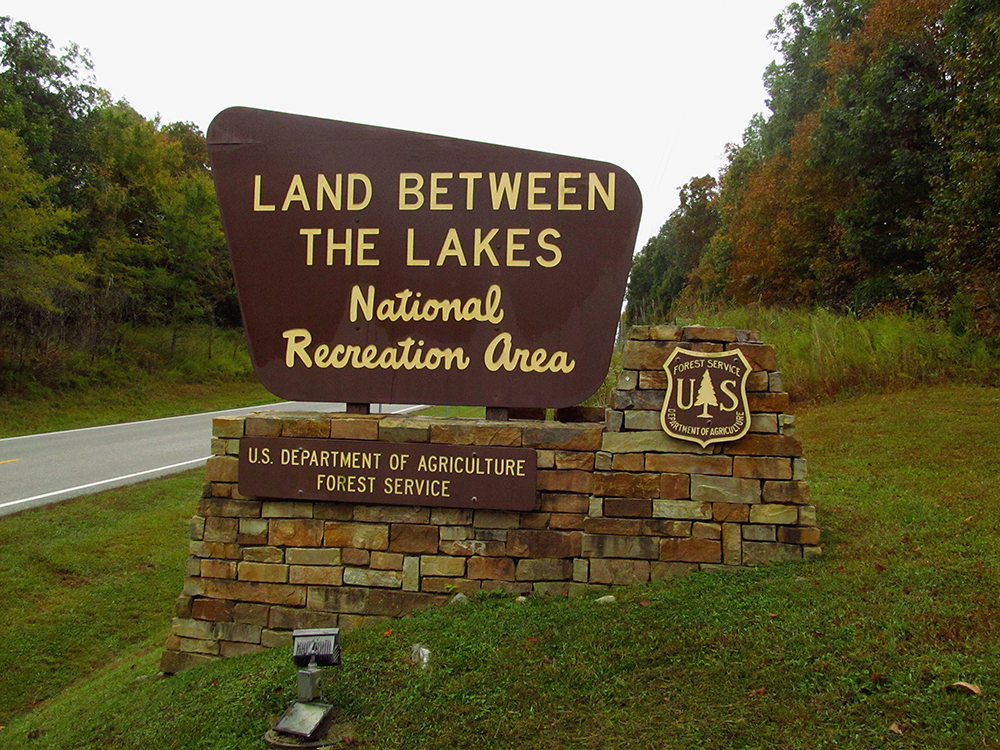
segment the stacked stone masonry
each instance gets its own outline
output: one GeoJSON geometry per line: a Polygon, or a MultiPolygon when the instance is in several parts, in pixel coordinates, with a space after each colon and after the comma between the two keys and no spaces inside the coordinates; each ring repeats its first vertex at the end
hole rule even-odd
{"type": "Polygon", "coordinates": [[[603,424],[542,421],[496,421],[346,414],[263,414],[215,420],[205,491],[192,521],[187,576],[162,660],[163,672],[176,672],[207,660],[290,644],[292,629],[310,627],[351,628],[445,603],[456,593],[501,590],[516,594],[576,595],[597,589],[657,581],[698,570],[727,569],[806,558],[819,553],[820,531],[810,498],[806,470],[773,347],[762,343],[756,333],[727,328],[634,326],[624,347],[623,366],[603,424]],[[537,508],[530,512],[312,502],[244,497],[238,491],[239,442],[244,437],[327,438],[400,443],[411,442],[534,448],[537,455],[537,508]],[[706,353],[740,348],[753,366],[747,387],[752,416],[749,434],[735,442],[701,445],[668,437],[659,424],[667,384],[663,363],[677,346],[706,353]]]}

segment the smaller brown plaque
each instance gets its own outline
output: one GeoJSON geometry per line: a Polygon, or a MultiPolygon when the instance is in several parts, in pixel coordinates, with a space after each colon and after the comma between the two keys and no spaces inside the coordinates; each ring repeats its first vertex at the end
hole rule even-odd
{"type": "Polygon", "coordinates": [[[373,504],[492,509],[526,511],[536,508],[536,453],[533,449],[317,439],[273,438],[242,438],[239,461],[239,491],[244,496],[373,504]]]}
{"type": "Polygon", "coordinates": [[[738,440],[748,433],[751,416],[746,391],[746,382],[752,367],[741,350],[734,350],[717,353],[701,353],[678,348],[673,350],[663,366],[667,376],[668,386],[661,414],[661,425],[666,433],[674,438],[695,442],[705,447],[712,443],[738,440]]]}

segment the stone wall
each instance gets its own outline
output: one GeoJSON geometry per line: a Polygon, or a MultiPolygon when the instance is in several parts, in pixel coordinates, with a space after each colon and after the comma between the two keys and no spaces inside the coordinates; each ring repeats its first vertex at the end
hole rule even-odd
{"type": "Polygon", "coordinates": [[[818,555],[820,534],[806,479],[806,468],[773,349],[752,332],[723,328],[634,327],[624,348],[623,367],[603,424],[522,420],[505,421],[341,414],[265,414],[215,420],[205,493],[191,524],[191,545],[186,579],[161,664],[164,672],[176,672],[200,662],[290,643],[291,629],[306,627],[352,627],[445,603],[454,593],[499,590],[520,594],[572,595],[616,585],[641,584],[704,569],[730,569],[818,555]],[[240,495],[237,485],[239,443],[244,436],[347,439],[399,443],[532,447],[537,453],[537,509],[523,512],[259,499],[240,495]],[[740,348],[754,367],[747,386],[752,415],[750,433],[738,441],[702,446],[668,437],[658,422],[667,384],[662,362],[677,346],[702,352],[740,348]]]}

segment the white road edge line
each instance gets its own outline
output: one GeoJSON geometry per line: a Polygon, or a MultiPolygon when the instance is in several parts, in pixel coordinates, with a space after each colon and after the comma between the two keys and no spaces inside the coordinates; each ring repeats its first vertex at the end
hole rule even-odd
{"type": "MultiPolygon", "coordinates": [[[[121,423],[116,423],[42,433],[37,433],[0,438],[0,443],[17,440],[50,436],[58,434],[78,432],[128,426],[150,422],[157,422],[208,416],[252,409],[266,409],[274,407],[278,407],[291,402],[275,402],[275,403],[246,407],[241,407],[182,415],[121,423]]],[[[427,407],[424,405],[415,405],[385,413],[390,414],[407,414],[427,407]]],[[[343,403],[341,402],[329,402],[333,403],[343,403]]]]}
{"type": "Polygon", "coordinates": [[[0,503],[0,508],[4,508],[66,493],[79,491],[118,481],[131,479],[157,472],[166,471],[207,461],[209,456],[187,461],[108,479],[74,487],[55,491],[22,499],[0,503]]]}

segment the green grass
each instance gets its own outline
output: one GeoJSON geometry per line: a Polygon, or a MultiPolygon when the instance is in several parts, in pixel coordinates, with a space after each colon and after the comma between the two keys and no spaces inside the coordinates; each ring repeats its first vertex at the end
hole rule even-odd
{"type": "Polygon", "coordinates": [[[860,317],[833,313],[822,309],[808,310],[745,307],[731,310],[689,310],[674,322],[681,324],[721,325],[759,331],[764,341],[777,347],[786,389],[796,402],[816,402],[840,395],[892,392],[922,384],[961,382],[993,386],[1000,385],[1000,350],[994,344],[970,334],[955,335],[944,322],[925,317],[885,312],[860,317]]]}
{"type": "MultiPolygon", "coordinates": [[[[346,634],[343,667],[326,670],[327,695],[353,727],[353,746],[368,748],[586,749],[595,748],[746,749],[999,748],[1000,739],[1000,535],[997,528],[1000,390],[969,386],[944,386],[834,402],[798,414],[827,551],[817,560],[728,574],[702,574],[646,587],[617,590],[618,603],[598,606],[591,599],[515,601],[496,595],[346,634]],[[414,668],[406,659],[414,643],[426,643],[432,654],[429,669],[414,668]],[[958,680],[980,685],[982,696],[945,688],[958,680]]],[[[48,679],[48,689],[24,691],[18,678],[3,683],[0,747],[19,748],[260,748],[262,735],[294,696],[294,671],[287,653],[277,651],[220,662],[160,681],[155,676],[170,608],[179,591],[185,547],[183,519],[197,494],[197,481],[188,475],[0,520],[1,560],[8,569],[32,568],[29,584],[0,577],[0,601],[23,612],[0,633],[5,670],[48,679]],[[73,668],[62,673],[60,649],[69,648],[44,621],[58,619],[65,629],[83,628],[73,668]],[[127,610],[136,595],[151,601],[127,610]],[[52,535],[66,542],[39,547],[52,535]]]]}

